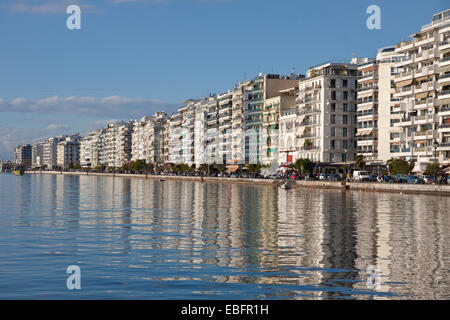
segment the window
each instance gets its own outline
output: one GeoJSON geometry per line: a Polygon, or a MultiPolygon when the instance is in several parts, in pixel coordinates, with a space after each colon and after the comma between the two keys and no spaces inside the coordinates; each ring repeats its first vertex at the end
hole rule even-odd
{"type": "Polygon", "coordinates": [[[335,79],[331,79],[330,83],[330,87],[333,88],[337,87],[336,86],[336,80],[335,79]]]}
{"type": "Polygon", "coordinates": [[[335,141],[336,140],[331,140],[330,143],[330,147],[331,149],[335,149],[336,144],[335,141]]]}
{"type": "Polygon", "coordinates": [[[335,103],[331,103],[331,112],[336,112],[336,104],[335,103]]]}
{"type": "Polygon", "coordinates": [[[342,84],[343,82],[343,86],[345,89],[348,85],[348,81],[345,79],[341,81],[343,81],[342,84]]]}
{"type": "Polygon", "coordinates": [[[348,93],[349,92],[345,91],[343,93],[343,100],[348,100],[348,93]]]}
{"type": "Polygon", "coordinates": [[[331,91],[331,100],[336,100],[336,91],[331,91]]]}
{"type": "Polygon", "coordinates": [[[347,137],[348,133],[348,129],[347,128],[343,128],[343,137],[347,137]]]}
{"type": "Polygon", "coordinates": [[[348,147],[348,141],[347,140],[343,140],[343,149],[347,149],[348,147]]]}
{"type": "Polygon", "coordinates": [[[330,134],[333,138],[335,135],[335,127],[331,127],[330,130],[330,134]]]}
{"type": "Polygon", "coordinates": [[[336,122],[336,116],[335,115],[331,115],[330,118],[330,122],[331,124],[335,124],[336,122]]]}
{"type": "Polygon", "coordinates": [[[343,112],[348,112],[348,105],[349,104],[345,103],[343,105],[343,112]]]}
{"type": "Polygon", "coordinates": [[[348,117],[349,116],[345,115],[343,117],[343,124],[348,124],[348,117]]]}

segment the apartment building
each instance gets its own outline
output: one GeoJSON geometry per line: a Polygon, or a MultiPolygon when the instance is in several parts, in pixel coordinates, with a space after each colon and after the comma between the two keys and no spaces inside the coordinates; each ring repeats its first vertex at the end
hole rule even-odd
{"type": "Polygon", "coordinates": [[[399,69],[395,68],[395,63],[399,62],[403,56],[395,53],[395,47],[387,47],[379,50],[376,59],[367,59],[358,66],[358,99],[357,114],[358,128],[356,134],[357,138],[358,154],[363,155],[367,162],[385,162],[392,157],[391,152],[396,153],[399,147],[398,140],[401,133],[398,127],[392,126],[400,117],[398,110],[400,106],[399,99],[393,97],[395,92],[394,83],[395,76],[399,73],[399,69]]]}
{"type": "Polygon", "coordinates": [[[32,162],[31,167],[34,168],[38,168],[42,166],[43,164],[43,153],[44,143],[42,142],[38,142],[33,144],[32,145],[32,162]]]}
{"type": "Polygon", "coordinates": [[[251,81],[247,81],[237,84],[232,92],[232,117],[231,124],[232,122],[231,153],[231,163],[236,165],[237,164],[245,164],[245,135],[246,111],[248,108],[249,97],[251,90],[251,81]]]}
{"type": "Polygon", "coordinates": [[[13,163],[11,161],[5,160],[1,160],[0,163],[0,172],[5,172],[11,170],[13,167],[13,163]]]}
{"type": "Polygon", "coordinates": [[[195,102],[194,107],[195,110],[194,117],[194,162],[197,169],[202,164],[207,163],[206,154],[206,134],[207,126],[206,122],[207,106],[207,99],[203,99],[195,102]]]}
{"type": "Polygon", "coordinates": [[[170,117],[169,124],[169,162],[175,164],[182,163],[182,132],[181,128],[182,116],[179,112],[170,117]]]}
{"type": "Polygon", "coordinates": [[[218,148],[218,137],[219,133],[218,126],[219,123],[218,118],[218,104],[217,97],[212,96],[208,98],[205,102],[205,109],[206,113],[205,116],[206,120],[205,145],[205,155],[206,163],[211,164],[215,163],[219,163],[218,148]]]}
{"type": "Polygon", "coordinates": [[[448,111],[450,103],[450,83],[448,79],[450,71],[450,48],[449,44],[450,30],[450,9],[433,16],[432,22],[424,26],[416,33],[410,36],[412,40],[400,42],[396,47],[395,52],[406,56],[400,61],[394,65],[398,68],[402,68],[402,72],[395,77],[396,94],[393,96],[400,99],[400,109],[401,119],[394,125],[399,127],[401,131],[399,138],[400,144],[395,156],[416,161],[415,171],[421,171],[425,169],[426,165],[434,161],[435,151],[440,163],[448,165],[450,158],[448,144],[450,116],[448,111]]]}
{"type": "Polygon", "coordinates": [[[233,103],[232,105],[233,95],[230,90],[229,92],[222,94],[217,97],[218,103],[218,143],[217,150],[218,148],[217,157],[218,155],[217,163],[224,164],[233,164],[232,153],[232,111],[233,103]]]}
{"type": "Polygon", "coordinates": [[[65,140],[58,143],[57,148],[57,166],[65,169],[70,166],[74,166],[80,164],[80,138],[79,133],[66,138],[65,140]]]}
{"type": "Polygon", "coordinates": [[[43,144],[43,166],[46,166],[47,169],[54,169],[57,165],[57,147],[58,143],[65,140],[68,136],[66,135],[61,135],[63,136],[54,137],[47,139],[43,144]]]}
{"type": "Polygon", "coordinates": [[[189,100],[185,102],[187,106],[177,109],[181,116],[181,149],[180,154],[182,163],[192,166],[195,162],[194,135],[195,137],[195,112],[196,100],[189,100]]]}
{"type": "Polygon", "coordinates": [[[85,137],[80,140],[80,163],[82,167],[90,167],[94,168],[99,165],[100,153],[102,149],[102,143],[101,145],[102,138],[105,133],[105,129],[99,129],[91,132],[85,137]]]}
{"type": "Polygon", "coordinates": [[[125,164],[131,162],[132,135],[133,131],[133,120],[128,122],[120,122],[109,124],[105,129],[104,137],[102,139],[101,151],[99,154],[99,163],[111,167],[119,168],[125,164]]]}
{"type": "Polygon", "coordinates": [[[349,63],[327,63],[312,67],[308,70],[306,79],[300,81],[298,94],[295,127],[295,151],[293,161],[299,158],[307,158],[313,161],[336,163],[353,161],[356,151],[356,127],[357,79],[357,70],[360,59],[356,58],[349,63]]]}
{"type": "Polygon", "coordinates": [[[275,97],[267,99],[264,102],[262,128],[262,149],[261,162],[266,165],[279,164],[279,145],[280,117],[281,113],[287,110],[295,109],[296,103],[296,92],[299,87],[294,87],[280,91],[279,95],[275,97]]]}
{"type": "Polygon", "coordinates": [[[273,74],[259,75],[251,81],[251,85],[247,88],[248,92],[246,98],[248,98],[248,103],[245,111],[245,163],[262,163],[263,157],[263,149],[267,150],[262,136],[263,134],[263,115],[264,101],[278,96],[281,90],[289,89],[295,87],[300,79],[303,79],[303,76],[297,76],[293,70],[290,76],[285,76],[283,77],[278,74],[273,74]]]}
{"type": "Polygon", "coordinates": [[[16,146],[14,155],[15,155],[14,159],[15,164],[27,168],[31,167],[32,161],[32,146],[28,144],[23,144],[25,145],[16,146]]]}

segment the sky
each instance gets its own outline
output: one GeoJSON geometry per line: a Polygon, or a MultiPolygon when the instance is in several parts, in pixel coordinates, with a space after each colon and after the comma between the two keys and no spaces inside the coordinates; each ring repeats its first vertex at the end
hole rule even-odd
{"type": "Polygon", "coordinates": [[[174,112],[187,99],[204,97],[211,93],[221,93],[233,88],[238,81],[251,78],[260,73],[289,74],[293,66],[297,73],[305,74],[309,67],[326,61],[347,62],[353,57],[375,57],[378,48],[394,45],[419,30],[421,26],[430,22],[433,14],[450,8],[449,0],[380,0],[317,0],[313,1],[293,0],[11,0],[0,0],[0,159],[12,159],[14,147],[19,144],[36,142],[58,134],[85,133],[114,121],[136,119],[159,111],[174,112]],[[81,7],[81,30],[68,30],[66,7],[75,3],[81,7]],[[381,30],[369,30],[365,23],[370,15],[366,11],[370,5],[378,5],[381,10],[381,30]]]}

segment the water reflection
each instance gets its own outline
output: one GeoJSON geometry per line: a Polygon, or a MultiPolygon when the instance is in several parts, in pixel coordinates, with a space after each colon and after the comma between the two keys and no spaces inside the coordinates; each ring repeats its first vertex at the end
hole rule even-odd
{"type": "MultiPolygon", "coordinates": [[[[9,210],[2,210],[0,249],[12,242],[18,246],[34,238],[36,244],[26,249],[33,254],[56,252],[61,254],[60,265],[75,261],[87,269],[86,276],[91,282],[81,297],[138,298],[232,298],[319,299],[342,298],[371,299],[450,299],[449,276],[449,220],[448,209],[450,198],[419,195],[408,195],[299,189],[286,191],[274,187],[225,184],[114,178],[85,176],[27,175],[23,177],[1,176],[0,183],[2,194],[10,192],[9,198],[1,197],[9,210]],[[366,268],[371,265],[377,265],[381,272],[381,287],[377,290],[368,290],[366,268]],[[4,238],[15,231],[21,231],[21,237],[4,238]],[[27,229],[14,230],[15,220],[27,229]]],[[[51,264],[42,258],[33,260],[36,269],[51,264]]],[[[46,289],[50,297],[63,289],[50,287],[46,289]]],[[[16,256],[12,255],[8,265],[14,265],[16,256]]],[[[20,296],[21,290],[11,290],[20,296]]]]}

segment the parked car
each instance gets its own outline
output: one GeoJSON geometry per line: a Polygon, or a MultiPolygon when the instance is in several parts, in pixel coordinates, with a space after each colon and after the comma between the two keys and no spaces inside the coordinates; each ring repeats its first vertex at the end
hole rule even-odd
{"type": "Polygon", "coordinates": [[[377,176],[373,174],[372,173],[369,177],[369,181],[374,182],[378,181],[377,180],[377,176]]]}
{"type": "Polygon", "coordinates": [[[366,181],[370,181],[370,176],[368,172],[367,171],[363,171],[355,170],[353,173],[353,178],[355,181],[359,181],[361,182],[366,181]]]}
{"type": "Polygon", "coordinates": [[[397,183],[408,183],[408,176],[403,174],[398,174],[394,176],[397,178],[397,183]]]}
{"type": "Polygon", "coordinates": [[[275,174],[270,174],[272,175],[269,175],[265,178],[270,179],[276,179],[279,177],[275,174]]]}
{"type": "Polygon", "coordinates": [[[327,178],[326,174],[320,174],[319,179],[319,180],[323,181],[327,180],[327,178]]]}

